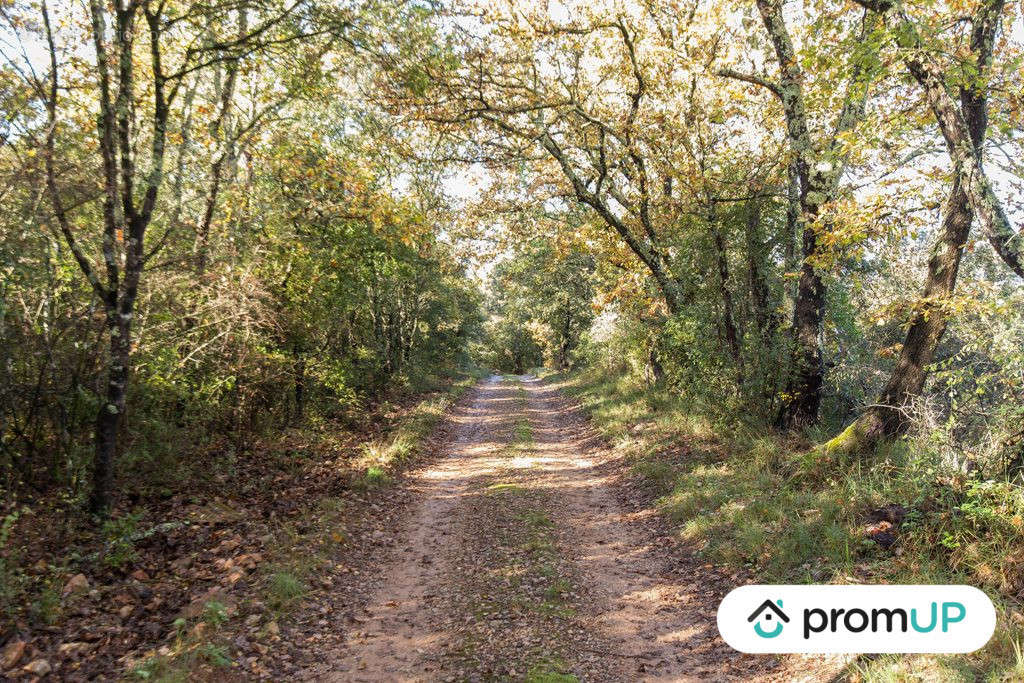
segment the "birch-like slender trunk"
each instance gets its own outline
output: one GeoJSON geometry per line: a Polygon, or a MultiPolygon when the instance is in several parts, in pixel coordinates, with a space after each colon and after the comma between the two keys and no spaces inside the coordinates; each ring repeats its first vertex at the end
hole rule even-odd
{"type": "Polygon", "coordinates": [[[116,5],[113,11],[112,51],[108,49],[107,25],[110,13],[102,2],[91,0],[89,7],[96,66],[96,84],[98,104],[97,130],[103,182],[102,231],[103,276],[81,247],[57,186],[55,160],[59,82],[57,52],[46,2],[41,7],[50,60],[49,90],[46,105],[48,122],[45,149],[47,188],[60,232],[102,305],[109,342],[104,361],[106,382],[95,424],[95,451],[90,509],[103,515],[110,507],[119,430],[126,408],[132,346],[132,320],[145,261],[145,233],[150,224],[163,177],[163,164],[169,106],[161,60],[161,17],[147,5],[132,3],[116,5]],[[152,74],[152,112],[150,120],[150,167],[142,176],[143,191],[140,202],[134,186],[140,179],[132,146],[135,85],[134,47],[140,9],[148,25],[152,74]]]}

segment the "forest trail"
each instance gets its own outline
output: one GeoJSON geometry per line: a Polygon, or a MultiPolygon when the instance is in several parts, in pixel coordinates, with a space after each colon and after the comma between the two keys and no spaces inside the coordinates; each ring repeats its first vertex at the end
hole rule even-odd
{"type": "Polygon", "coordinates": [[[536,680],[648,680],[653,681],[769,679],[780,676],[773,661],[740,655],[721,643],[714,625],[718,599],[731,586],[704,566],[666,550],[669,542],[650,510],[630,508],[620,482],[623,466],[609,455],[558,390],[531,377],[505,379],[494,377],[478,386],[452,414],[452,433],[435,461],[407,478],[413,497],[397,531],[394,549],[364,576],[377,589],[347,626],[346,644],[337,652],[324,652],[309,678],[326,681],[531,679],[536,680]]]}

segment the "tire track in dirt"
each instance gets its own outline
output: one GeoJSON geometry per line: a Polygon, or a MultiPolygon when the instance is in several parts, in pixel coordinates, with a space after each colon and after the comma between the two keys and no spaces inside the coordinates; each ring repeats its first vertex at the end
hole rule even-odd
{"type": "Polygon", "coordinates": [[[327,681],[410,681],[435,679],[440,665],[436,654],[445,642],[445,631],[438,627],[446,622],[441,600],[448,571],[446,550],[454,543],[454,513],[459,500],[483,464],[478,457],[497,445],[490,441],[495,423],[501,419],[500,404],[495,403],[494,393],[498,390],[497,377],[473,390],[471,400],[457,407],[449,418],[454,425],[454,433],[449,443],[442,447],[444,455],[435,463],[408,476],[406,485],[413,493],[412,509],[394,535],[398,538],[396,550],[373,571],[365,572],[366,580],[378,583],[379,587],[348,629],[345,646],[340,653],[324,653],[326,661],[306,678],[327,681]]]}

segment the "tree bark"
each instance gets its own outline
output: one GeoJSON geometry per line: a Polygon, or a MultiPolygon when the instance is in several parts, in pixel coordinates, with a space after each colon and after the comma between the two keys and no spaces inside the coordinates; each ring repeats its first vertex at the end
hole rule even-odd
{"type": "Polygon", "coordinates": [[[118,433],[126,405],[126,391],[130,358],[130,318],[119,322],[117,310],[108,310],[107,316],[110,339],[109,348],[107,385],[104,400],[97,414],[95,430],[95,457],[93,467],[93,487],[89,503],[90,509],[97,513],[104,513],[110,506],[110,494],[113,489],[114,479],[113,463],[116,457],[118,433]]]}
{"type": "Polygon", "coordinates": [[[662,365],[656,348],[652,339],[648,350],[646,372],[648,379],[648,383],[653,386],[659,385],[663,382],[665,375],[664,369],[662,365]]]}
{"type": "Polygon", "coordinates": [[[95,422],[95,452],[90,510],[105,515],[110,506],[119,429],[126,405],[126,389],[130,371],[132,319],[146,256],[144,250],[145,232],[151,221],[163,175],[166,129],[169,113],[161,55],[162,18],[147,6],[132,3],[114,8],[113,54],[108,50],[106,25],[108,10],[102,2],[91,0],[89,7],[96,66],[99,113],[96,126],[103,178],[102,247],[105,281],[101,281],[96,267],[81,249],[57,186],[54,159],[57,122],[58,68],[56,48],[46,3],[41,8],[50,60],[49,92],[45,103],[48,124],[45,151],[47,189],[59,228],[75,259],[105,309],[106,328],[110,338],[106,363],[106,387],[95,422]],[[133,49],[137,16],[141,7],[149,28],[150,62],[153,73],[150,166],[145,175],[141,202],[136,201],[135,184],[139,176],[132,143],[134,82],[133,49]]]}
{"type": "Polygon", "coordinates": [[[781,425],[790,428],[802,428],[815,424],[818,420],[824,376],[823,355],[820,341],[825,307],[825,288],[821,276],[808,258],[816,253],[816,235],[810,227],[803,230],[803,252],[805,256],[801,267],[795,304],[793,329],[795,345],[794,365],[785,394],[779,420],[781,425]]]}
{"type": "Polygon", "coordinates": [[[980,156],[973,147],[967,123],[958,111],[952,98],[946,90],[942,74],[934,65],[915,59],[907,59],[907,66],[913,76],[925,91],[929,104],[942,132],[957,175],[975,212],[984,233],[998,255],[1019,276],[1024,278],[1024,254],[1022,250],[1022,235],[1014,230],[1004,209],[982,167],[980,156]]]}
{"type": "Polygon", "coordinates": [[[565,295],[564,302],[565,311],[557,361],[558,369],[563,370],[567,369],[569,365],[569,354],[571,342],[572,326],[572,313],[568,295],[565,295]]]}

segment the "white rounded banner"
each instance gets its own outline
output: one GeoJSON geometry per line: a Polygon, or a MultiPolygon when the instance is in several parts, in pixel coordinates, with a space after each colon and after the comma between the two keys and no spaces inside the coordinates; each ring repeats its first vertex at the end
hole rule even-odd
{"type": "Polygon", "coordinates": [[[717,613],[718,629],[726,643],[738,651],[749,653],[967,653],[983,647],[993,634],[996,622],[995,609],[986,594],[975,587],[963,585],[749,585],[734,589],[722,600],[717,613]]]}

